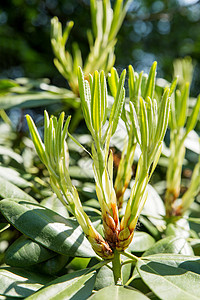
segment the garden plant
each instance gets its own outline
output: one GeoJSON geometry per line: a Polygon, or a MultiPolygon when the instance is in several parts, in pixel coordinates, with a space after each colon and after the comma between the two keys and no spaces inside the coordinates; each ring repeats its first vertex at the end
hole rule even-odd
{"type": "Polygon", "coordinates": [[[1,121],[0,152],[1,156],[0,175],[0,262],[0,299],[111,299],[199,299],[200,289],[200,208],[198,195],[200,186],[200,163],[199,138],[194,127],[199,124],[200,96],[191,100],[190,89],[193,73],[193,65],[190,58],[178,59],[174,62],[174,73],[172,83],[157,78],[157,62],[153,63],[148,74],[142,71],[138,73],[132,65],[120,72],[114,69],[116,37],[132,1],[116,0],[113,9],[109,0],[98,1],[90,0],[93,33],[88,30],[89,53],[84,63],[78,44],[74,44],[72,56],[65,48],[73,22],[69,22],[62,33],[62,26],[57,17],[52,18],[51,42],[55,57],[54,64],[68,82],[71,90],[51,86],[45,80],[35,81],[18,79],[14,81],[5,80],[1,82],[1,121]],[[55,112],[45,110],[41,128],[30,111],[25,115],[30,136],[17,133],[6,111],[13,106],[15,101],[23,108],[63,102],[63,106],[56,106],[55,112]],[[186,152],[187,142],[194,133],[196,152],[192,161],[193,172],[190,180],[182,180],[183,169],[191,163],[186,152]],[[164,187],[158,175],[165,169],[164,187]],[[36,92],[36,87],[41,89],[36,92]]]}

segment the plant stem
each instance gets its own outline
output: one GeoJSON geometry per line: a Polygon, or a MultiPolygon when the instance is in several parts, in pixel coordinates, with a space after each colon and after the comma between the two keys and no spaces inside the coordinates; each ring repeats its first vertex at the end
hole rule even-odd
{"type": "Polygon", "coordinates": [[[123,254],[124,255],[129,258],[133,260],[133,261],[137,261],[141,259],[140,258],[130,253],[124,251],[123,254]]]}
{"type": "Polygon", "coordinates": [[[112,262],[113,270],[114,280],[116,285],[122,285],[122,268],[120,254],[116,249],[114,252],[114,258],[112,262]]]}

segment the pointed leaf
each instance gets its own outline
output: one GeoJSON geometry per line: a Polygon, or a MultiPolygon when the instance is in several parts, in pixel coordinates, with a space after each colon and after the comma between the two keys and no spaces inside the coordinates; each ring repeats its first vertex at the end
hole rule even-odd
{"type": "Polygon", "coordinates": [[[187,121],[186,127],[186,131],[185,135],[186,135],[193,129],[194,129],[195,126],[197,122],[200,109],[200,94],[197,99],[196,103],[190,116],[187,121]]]}
{"type": "Polygon", "coordinates": [[[146,88],[144,97],[145,101],[147,97],[151,97],[149,98],[153,99],[155,87],[155,82],[156,72],[157,62],[155,61],[152,65],[151,69],[150,70],[146,86],[146,88]]]}
{"type": "Polygon", "coordinates": [[[38,154],[38,155],[43,163],[46,163],[47,159],[46,157],[45,148],[43,143],[41,139],[37,129],[32,119],[29,115],[26,115],[26,117],[29,128],[32,138],[33,141],[38,154]]]}
{"type": "Polygon", "coordinates": [[[185,123],[187,115],[187,103],[189,95],[189,91],[190,87],[189,83],[186,83],[183,90],[181,94],[181,108],[179,113],[178,111],[178,122],[177,122],[179,127],[183,127],[185,123]]]}
{"type": "Polygon", "coordinates": [[[120,78],[118,85],[117,92],[111,112],[110,116],[109,121],[110,124],[114,124],[111,126],[113,126],[112,131],[112,136],[116,130],[120,116],[121,116],[123,106],[125,98],[125,94],[124,83],[126,74],[126,70],[124,70],[121,75],[120,78]]]}
{"type": "Polygon", "coordinates": [[[70,219],[66,219],[54,212],[50,210],[39,205],[34,204],[30,204],[29,202],[18,199],[8,199],[0,201],[0,209],[2,213],[11,224],[24,234],[33,240],[50,249],[58,253],[65,255],[75,256],[88,257],[96,256],[90,245],[88,241],[85,237],[80,227],[75,220],[70,219]]]}

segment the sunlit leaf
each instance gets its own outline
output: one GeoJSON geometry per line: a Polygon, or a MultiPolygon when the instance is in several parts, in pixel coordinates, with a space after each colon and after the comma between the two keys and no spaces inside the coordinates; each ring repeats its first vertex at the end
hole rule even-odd
{"type": "Polygon", "coordinates": [[[33,240],[50,249],[58,253],[65,255],[87,257],[91,257],[95,255],[89,243],[85,237],[80,227],[75,220],[70,219],[66,219],[54,212],[50,210],[39,205],[33,204],[23,200],[17,199],[10,199],[0,201],[0,209],[3,214],[9,221],[12,224],[20,231],[26,235],[33,240]]]}

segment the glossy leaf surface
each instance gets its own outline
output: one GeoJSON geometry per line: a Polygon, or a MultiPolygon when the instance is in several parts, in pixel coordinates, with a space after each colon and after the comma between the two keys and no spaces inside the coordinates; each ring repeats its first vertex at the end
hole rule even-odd
{"type": "Polygon", "coordinates": [[[0,201],[0,210],[10,223],[14,226],[20,231],[35,241],[48,248],[56,252],[64,255],[88,257],[95,256],[95,254],[77,222],[71,219],[66,219],[54,212],[50,210],[39,205],[35,205],[25,201],[17,199],[8,199],[0,201]]]}

